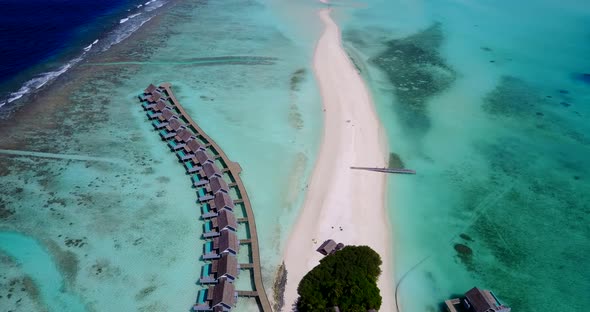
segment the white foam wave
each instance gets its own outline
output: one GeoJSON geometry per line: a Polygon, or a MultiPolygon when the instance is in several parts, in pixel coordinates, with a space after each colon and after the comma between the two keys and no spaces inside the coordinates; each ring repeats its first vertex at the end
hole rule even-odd
{"type": "Polygon", "coordinates": [[[110,47],[119,43],[127,38],[138,29],[152,18],[153,17],[149,17],[145,19],[140,21],[141,22],[133,23],[129,24],[129,26],[120,30],[115,33],[114,37],[110,43],[110,44],[105,45],[102,50],[105,51],[110,48],[110,47]]]}
{"type": "Polygon", "coordinates": [[[141,13],[138,13],[130,15],[125,18],[121,19],[119,23],[121,24],[126,22],[131,19],[137,16],[141,15],[141,13]]]}
{"type": "Polygon", "coordinates": [[[165,4],[165,1],[155,0],[153,0],[146,3],[145,11],[148,12],[152,11],[158,8],[159,8],[165,4]]]}
{"type": "Polygon", "coordinates": [[[0,104],[0,107],[6,104],[10,103],[35,90],[39,89],[51,81],[63,74],[73,66],[82,60],[82,57],[79,57],[72,60],[55,71],[46,72],[39,75],[24,83],[19,90],[10,94],[7,100],[0,104]]]}
{"type": "Polygon", "coordinates": [[[82,49],[86,52],[90,51],[93,46],[98,43],[99,40],[97,39],[95,40],[89,45],[82,49]]]}

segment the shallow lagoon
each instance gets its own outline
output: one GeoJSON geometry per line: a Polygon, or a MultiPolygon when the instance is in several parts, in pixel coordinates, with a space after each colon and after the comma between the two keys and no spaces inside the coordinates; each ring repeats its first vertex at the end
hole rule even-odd
{"type": "MultiPolygon", "coordinates": [[[[254,1],[214,3],[175,1],[127,40],[88,60],[58,79],[54,85],[28,100],[1,124],[0,149],[23,151],[16,155],[0,154],[0,181],[2,192],[0,229],[29,236],[45,249],[64,280],[63,290],[79,299],[86,311],[167,311],[188,310],[195,301],[202,264],[198,259],[202,246],[200,236],[202,229],[194,190],[182,167],[157,136],[134,97],[150,83],[171,82],[178,98],[195,120],[243,169],[242,176],[252,202],[258,226],[265,284],[270,298],[283,243],[288,235],[305,187],[305,179],[313,163],[320,127],[319,98],[309,66],[314,35],[296,41],[298,34],[286,25],[277,26],[268,6],[254,1]]],[[[26,281],[39,291],[54,286],[30,274],[18,258],[7,251],[6,262],[10,267],[0,278],[26,281]]],[[[55,297],[16,302],[19,298],[2,296],[0,302],[26,311],[40,307],[51,311],[60,299],[55,297]]],[[[243,299],[238,310],[252,310],[252,302],[243,299]]]]}
{"type": "Polygon", "coordinates": [[[590,279],[584,260],[590,253],[587,242],[590,235],[587,225],[590,199],[584,190],[589,188],[590,141],[588,137],[590,86],[581,79],[579,73],[589,70],[587,35],[589,10],[571,1],[473,3],[464,1],[393,2],[375,1],[363,8],[342,4],[339,14],[348,51],[372,89],[379,113],[389,133],[390,145],[406,167],[417,170],[416,177],[394,176],[389,179],[391,221],[394,229],[395,269],[399,303],[403,311],[436,311],[443,300],[462,293],[476,285],[494,290],[499,297],[518,311],[555,310],[580,310],[589,303],[582,290],[590,279]]]}

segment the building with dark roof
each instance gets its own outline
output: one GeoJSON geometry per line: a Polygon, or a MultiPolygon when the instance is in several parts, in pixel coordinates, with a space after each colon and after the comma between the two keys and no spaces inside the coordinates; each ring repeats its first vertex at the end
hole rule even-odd
{"type": "Polygon", "coordinates": [[[147,95],[148,95],[154,92],[155,90],[156,92],[157,87],[155,85],[151,84],[144,90],[144,94],[147,95]]]}
{"type": "Polygon", "coordinates": [[[239,267],[237,258],[235,256],[227,254],[223,254],[218,260],[214,260],[216,263],[217,277],[217,281],[225,277],[229,282],[233,282],[238,277],[239,271],[239,267]]]}
{"type": "Polygon", "coordinates": [[[235,232],[231,231],[222,231],[218,237],[214,238],[214,247],[215,245],[218,252],[216,253],[220,254],[227,253],[235,255],[238,253],[239,247],[239,241],[235,232]]]}
{"type": "Polygon", "coordinates": [[[229,193],[229,188],[227,184],[224,179],[216,176],[215,176],[210,179],[210,185],[211,191],[214,195],[215,194],[219,192],[229,193]]]}
{"type": "Polygon", "coordinates": [[[329,239],[322,243],[316,251],[317,251],[323,254],[324,255],[328,255],[334,252],[337,246],[337,244],[334,240],[330,239],[329,239]]]}
{"type": "Polygon", "coordinates": [[[172,119],[169,121],[169,125],[165,128],[170,132],[174,132],[175,133],[180,130],[183,129],[185,129],[185,127],[182,122],[178,119],[172,119]]]}
{"type": "Polygon", "coordinates": [[[217,218],[216,217],[218,231],[230,230],[235,232],[238,228],[237,220],[234,214],[230,211],[226,209],[222,209],[224,210],[219,211],[217,218]]]}
{"type": "Polygon", "coordinates": [[[205,177],[210,180],[214,177],[222,177],[222,174],[218,167],[218,166],[213,163],[208,162],[206,163],[200,163],[202,164],[203,172],[205,177]]]}
{"type": "Polygon", "coordinates": [[[195,138],[193,134],[189,129],[185,128],[177,132],[176,137],[175,135],[175,140],[180,143],[185,143],[190,140],[195,138]]]}
{"type": "Polygon", "coordinates": [[[194,139],[193,139],[189,141],[188,141],[185,147],[185,151],[188,153],[194,154],[195,153],[199,151],[200,151],[204,152],[206,149],[198,140],[194,139]]]}
{"type": "Polygon", "coordinates": [[[232,212],[233,212],[234,208],[234,204],[233,201],[230,196],[226,193],[222,192],[219,192],[215,194],[214,201],[214,208],[219,212],[222,210],[226,209],[232,212]]]}
{"type": "Polygon", "coordinates": [[[464,297],[446,300],[445,303],[449,312],[467,311],[468,312],[510,312],[511,308],[501,303],[495,295],[490,290],[483,290],[475,287],[466,292],[464,297]]]}
{"type": "Polygon", "coordinates": [[[173,118],[175,118],[177,119],[178,117],[172,110],[168,108],[164,108],[162,111],[162,115],[161,115],[157,118],[161,121],[168,121],[173,118]]]}
{"type": "Polygon", "coordinates": [[[225,279],[221,279],[219,283],[212,287],[212,293],[211,308],[215,311],[228,311],[232,309],[235,305],[237,300],[237,293],[235,289],[234,285],[225,279]]]}
{"type": "Polygon", "coordinates": [[[204,150],[197,150],[199,151],[195,151],[195,157],[200,164],[202,165],[206,163],[214,163],[214,159],[209,155],[209,153],[204,150]]]}

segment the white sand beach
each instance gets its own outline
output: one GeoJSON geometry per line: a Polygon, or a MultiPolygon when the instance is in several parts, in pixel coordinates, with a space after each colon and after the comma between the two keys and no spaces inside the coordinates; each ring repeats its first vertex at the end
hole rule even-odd
{"type": "Polygon", "coordinates": [[[391,234],[385,209],[385,194],[386,178],[385,174],[350,169],[351,166],[385,167],[387,159],[387,152],[385,136],[366,86],[342,47],[340,30],[330,16],[331,9],[323,9],[318,13],[325,26],[325,30],[317,44],[314,57],[314,68],[321,92],[324,111],[324,125],[322,141],[303,207],[286,246],[284,256],[287,273],[287,282],[285,292],[285,311],[289,311],[297,298],[297,286],[302,277],[316,265],[323,256],[315,250],[327,239],[333,239],[346,245],[368,245],[380,254],[383,260],[382,276],[379,280],[379,286],[383,300],[381,311],[394,311],[394,299],[392,265],[391,234]]]}

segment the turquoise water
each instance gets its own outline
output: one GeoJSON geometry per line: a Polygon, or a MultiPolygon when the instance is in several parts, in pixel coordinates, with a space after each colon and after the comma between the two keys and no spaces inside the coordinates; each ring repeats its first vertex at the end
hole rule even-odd
{"type": "Polygon", "coordinates": [[[388,132],[391,149],[406,167],[417,170],[416,177],[394,176],[389,179],[389,210],[394,231],[395,267],[399,304],[402,311],[436,311],[443,300],[464,292],[475,285],[491,289],[516,311],[556,310],[561,311],[579,311],[590,303],[585,293],[590,281],[590,273],[587,269],[590,199],[588,195],[590,162],[589,115],[590,86],[579,78],[590,70],[589,45],[590,6],[575,1],[480,1],[371,1],[365,6],[342,2],[336,13],[343,29],[347,50],[371,88],[381,118],[388,132]]]}
{"type": "MultiPolygon", "coordinates": [[[[283,247],[300,207],[321,134],[320,99],[310,66],[315,41],[321,31],[316,2],[256,1],[196,2],[180,0],[172,2],[131,37],[101,54],[97,54],[58,78],[55,84],[22,104],[0,127],[0,232],[23,234],[2,242],[0,304],[22,311],[54,310],[68,300],[88,311],[186,311],[197,299],[199,287],[202,222],[189,176],[152,127],[134,96],[150,83],[170,81],[179,100],[201,127],[243,168],[242,176],[252,202],[258,227],[265,286],[270,298],[283,247]],[[10,245],[22,240],[44,263],[29,262],[10,245]],[[31,265],[45,265],[49,277],[38,274],[31,265]],[[7,288],[22,289],[26,294],[7,297],[7,288]],[[67,287],[57,296],[52,295],[62,282],[67,287]]],[[[590,71],[588,35],[590,7],[579,1],[510,1],[426,1],[338,1],[333,14],[343,29],[345,48],[370,87],[379,114],[388,133],[391,152],[397,154],[406,167],[419,171],[417,176],[390,176],[388,206],[393,227],[395,276],[388,277],[398,282],[398,298],[402,311],[436,311],[441,301],[477,285],[490,288],[516,311],[577,311],[589,304],[585,291],[590,280],[585,259],[589,256],[589,117],[590,86],[579,78],[590,71]]],[[[253,300],[241,299],[237,311],[252,311],[253,300]]],[[[249,287],[245,278],[237,280],[240,287],[249,287]]]]}
{"type": "MultiPolygon", "coordinates": [[[[85,308],[82,302],[78,298],[67,291],[66,283],[63,278],[48,252],[37,242],[29,237],[17,233],[3,232],[0,235],[0,250],[15,261],[17,267],[22,274],[31,278],[39,285],[36,292],[29,291],[24,293],[34,299],[47,303],[47,309],[51,311],[84,311],[85,308]]],[[[26,292],[26,287],[20,290],[26,292]]],[[[8,303],[3,307],[8,309],[8,303]]],[[[14,295],[15,298],[19,295],[14,295]]]]}
{"type": "MultiPolygon", "coordinates": [[[[289,13],[288,5],[251,1],[199,2],[178,0],[170,2],[162,11],[126,40],[90,58],[58,78],[52,86],[18,106],[12,116],[0,124],[0,231],[17,231],[38,241],[58,265],[58,271],[68,283],[70,292],[83,303],[86,311],[186,311],[196,302],[200,286],[196,285],[204,263],[198,260],[203,248],[201,212],[195,202],[196,192],[176,157],[160,139],[135,97],[150,83],[171,82],[177,97],[193,118],[243,169],[242,177],[254,208],[259,233],[264,283],[270,297],[283,246],[302,200],[307,176],[313,165],[321,127],[319,97],[310,65],[318,22],[296,28],[294,23],[280,23],[279,15],[289,13]],[[18,150],[6,154],[2,150],[18,150]]],[[[15,297],[3,298],[23,311],[50,310],[57,302],[18,301],[15,297]]],[[[312,5],[291,11],[300,15],[299,20],[314,17],[312,5]]],[[[237,311],[253,311],[254,300],[240,299],[237,311]]],[[[46,288],[45,281],[31,275],[26,281],[46,288]]],[[[250,287],[245,277],[239,286],[250,287]]]]}

